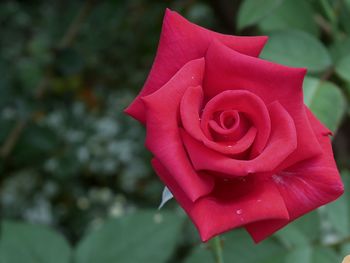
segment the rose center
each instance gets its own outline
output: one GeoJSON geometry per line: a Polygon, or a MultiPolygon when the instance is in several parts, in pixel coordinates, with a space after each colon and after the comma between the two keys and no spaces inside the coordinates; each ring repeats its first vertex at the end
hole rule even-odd
{"type": "Polygon", "coordinates": [[[266,144],[270,134],[270,126],[271,122],[269,117],[269,113],[264,102],[261,98],[250,92],[245,90],[227,90],[218,94],[207,102],[204,107],[201,116],[200,127],[209,140],[216,142],[221,145],[233,148],[237,145],[245,145],[242,149],[248,150],[249,146],[253,146],[250,153],[253,157],[260,152],[266,144]]]}
{"type": "Polygon", "coordinates": [[[210,133],[214,141],[227,142],[234,142],[240,139],[247,132],[251,125],[249,121],[244,114],[239,112],[236,110],[227,109],[222,111],[216,112],[213,115],[213,119],[209,121],[209,129],[210,133]]]}
{"type": "Polygon", "coordinates": [[[228,110],[220,113],[219,120],[220,126],[224,129],[230,129],[235,128],[235,126],[239,125],[239,115],[237,111],[233,110],[228,110]]]}

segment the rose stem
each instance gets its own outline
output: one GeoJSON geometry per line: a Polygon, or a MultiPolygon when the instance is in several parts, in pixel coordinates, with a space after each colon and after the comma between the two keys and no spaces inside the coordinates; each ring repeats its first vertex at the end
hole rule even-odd
{"type": "Polygon", "coordinates": [[[222,247],[221,240],[220,236],[216,236],[210,240],[210,247],[214,255],[215,259],[215,263],[224,263],[223,256],[223,251],[222,247]]]}

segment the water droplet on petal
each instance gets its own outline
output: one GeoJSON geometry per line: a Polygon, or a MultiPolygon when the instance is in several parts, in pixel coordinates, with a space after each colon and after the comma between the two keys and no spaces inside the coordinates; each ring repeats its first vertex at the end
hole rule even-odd
{"type": "Polygon", "coordinates": [[[261,202],[263,200],[259,199],[258,198],[257,202],[261,202]]]}
{"type": "Polygon", "coordinates": [[[241,209],[237,209],[236,212],[237,215],[241,215],[243,212],[243,210],[241,209]]]}

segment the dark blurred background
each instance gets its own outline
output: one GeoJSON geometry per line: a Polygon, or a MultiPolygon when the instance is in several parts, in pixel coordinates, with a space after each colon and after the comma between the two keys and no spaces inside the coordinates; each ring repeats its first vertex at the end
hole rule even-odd
{"type": "MultiPolygon", "coordinates": [[[[150,167],[150,155],[144,148],[144,128],[122,112],[141,88],[151,66],[158,42],[164,10],[168,7],[178,12],[194,23],[220,32],[241,35],[270,35],[270,41],[262,56],[271,60],[294,66],[308,66],[309,72],[304,88],[306,102],[318,117],[335,132],[334,147],[337,161],[347,186],[350,166],[350,123],[347,104],[350,88],[350,0],[272,0],[264,1],[214,0],[210,1],[188,0],[167,1],[145,0],[109,0],[13,1],[5,0],[0,2],[0,200],[2,221],[0,236],[0,263],[35,262],[119,262],[123,263],[156,262],[213,262],[205,245],[201,245],[197,233],[173,200],[157,213],[163,187],[150,167]]],[[[258,246],[254,246],[247,235],[238,230],[227,235],[224,247],[228,262],[308,262],[327,263],[340,262],[342,257],[350,253],[350,209],[348,192],[340,201],[310,214],[258,246]]]]}

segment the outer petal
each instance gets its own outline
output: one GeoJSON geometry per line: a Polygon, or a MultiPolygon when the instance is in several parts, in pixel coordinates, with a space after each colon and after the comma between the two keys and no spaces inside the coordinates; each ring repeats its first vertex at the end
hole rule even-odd
{"type": "Polygon", "coordinates": [[[173,179],[167,169],[157,160],[153,158],[152,163],[154,168],[161,179],[168,187],[180,204],[189,215],[200,233],[201,239],[205,242],[214,236],[237,227],[253,222],[263,220],[282,220],[289,221],[288,213],[281,197],[276,187],[272,184],[268,184],[263,181],[255,181],[252,177],[244,181],[238,180],[230,182],[218,183],[215,188],[212,194],[201,198],[194,202],[191,202],[183,191],[173,179]]]}
{"type": "Polygon", "coordinates": [[[156,57],[150,73],[144,86],[141,92],[126,110],[127,113],[144,124],[145,121],[144,106],[140,100],[141,97],[152,93],[157,90],[162,86],[185,64],[191,60],[200,58],[204,56],[207,49],[212,40],[216,39],[230,48],[242,53],[253,56],[258,56],[267,39],[266,37],[240,37],[220,34],[206,29],[191,23],[177,13],[167,9],[164,17],[162,31],[156,57]]]}
{"type": "Polygon", "coordinates": [[[303,161],[288,169],[273,176],[274,183],[278,188],[285,201],[290,217],[290,222],[274,221],[263,221],[248,225],[246,228],[255,241],[259,242],[287,224],[306,213],[316,208],[332,201],[339,197],[343,192],[343,186],[333,157],[331,141],[328,136],[329,132],[313,115],[309,110],[307,110],[309,118],[319,142],[323,150],[323,154],[309,160],[303,161]]]}
{"type": "Polygon", "coordinates": [[[304,69],[287,67],[260,59],[244,55],[226,47],[217,41],[213,41],[206,54],[206,72],[203,87],[206,101],[223,91],[229,90],[244,89],[249,91],[261,98],[267,105],[272,102],[277,100],[287,111],[294,121],[297,132],[297,139],[298,143],[297,150],[284,162],[283,167],[287,167],[297,162],[314,156],[322,153],[322,149],[318,145],[317,141],[306,115],[303,102],[302,83],[306,70],[304,69]]]}
{"type": "Polygon", "coordinates": [[[178,127],[179,118],[178,114],[181,99],[184,93],[189,86],[198,86],[202,81],[204,70],[204,58],[189,62],[166,84],[156,92],[143,98],[147,111],[147,126],[146,145],[150,151],[154,154],[171,173],[171,175],[187,195],[189,199],[193,201],[202,196],[209,193],[212,189],[213,185],[213,181],[208,178],[202,178],[195,172],[191,165],[185,152],[179,132],[178,127]]]}
{"type": "Polygon", "coordinates": [[[248,160],[242,160],[232,159],[224,155],[206,148],[204,145],[195,140],[182,130],[181,135],[191,161],[196,170],[200,170],[211,171],[215,175],[227,177],[231,177],[244,176],[248,174],[257,173],[271,172],[296,149],[296,140],[295,127],[293,121],[289,115],[277,101],[268,106],[268,108],[271,120],[271,135],[266,147],[262,153],[254,159],[248,160]]]}

